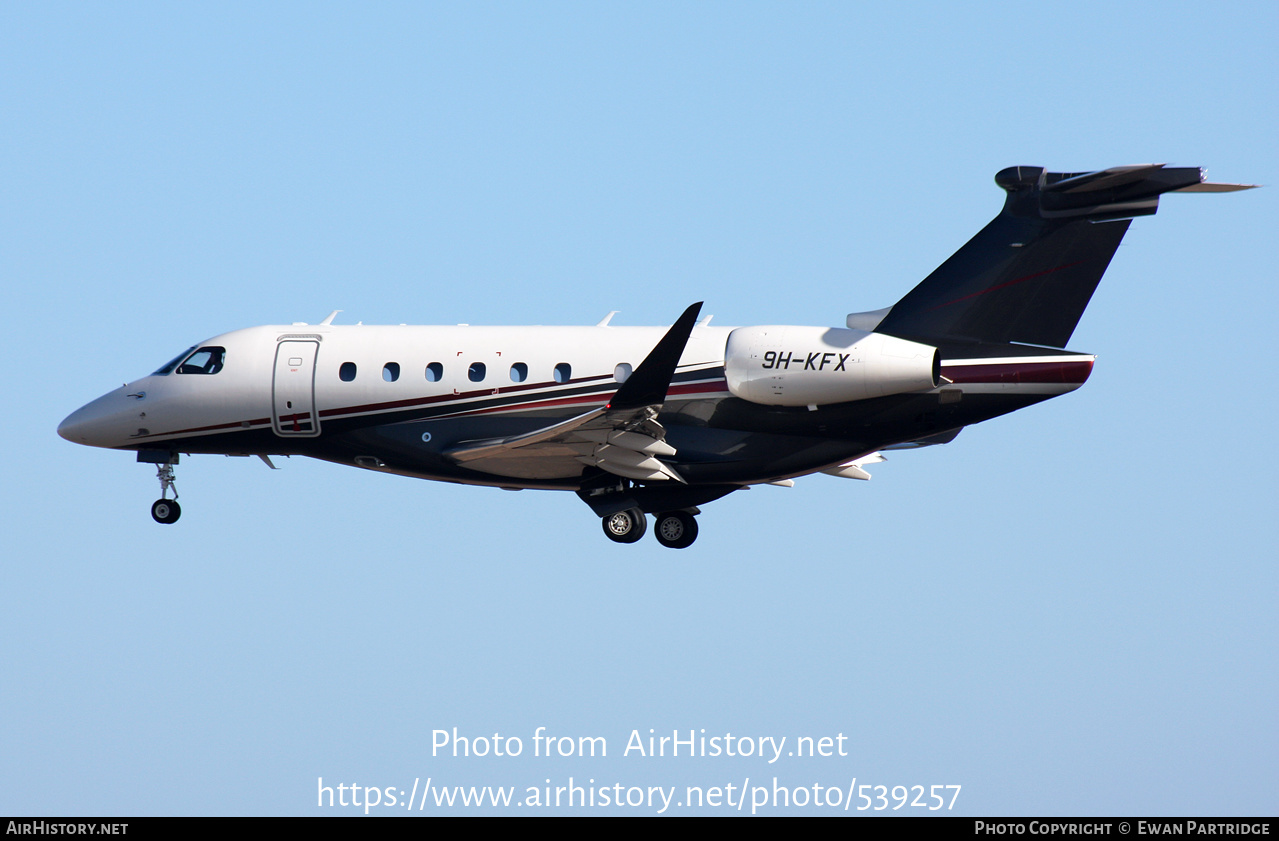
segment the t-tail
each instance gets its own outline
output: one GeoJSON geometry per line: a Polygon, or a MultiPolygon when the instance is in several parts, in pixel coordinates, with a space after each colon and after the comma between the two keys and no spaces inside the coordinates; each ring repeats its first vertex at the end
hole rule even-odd
{"type": "Polygon", "coordinates": [[[1206,183],[1201,168],[1146,164],[1082,173],[1051,173],[1040,167],[1016,166],[999,171],[994,181],[1008,193],[1002,212],[972,239],[879,318],[881,312],[849,315],[849,326],[932,344],[1011,343],[1064,349],[1133,217],[1156,213],[1160,194],[1171,192],[1230,192],[1255,185],[1206,183]]]}

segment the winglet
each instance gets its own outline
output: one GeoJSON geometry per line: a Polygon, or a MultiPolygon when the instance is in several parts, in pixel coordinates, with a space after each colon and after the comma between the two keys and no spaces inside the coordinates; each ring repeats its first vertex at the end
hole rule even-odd
{"type": "Polygon", "coordinates": [[[688,307],[680,317],[616,392],[608,405],[608,409],[633,409],[663,404],[677,365],[686,345],[703,303],[699,302],[688,307]]]}

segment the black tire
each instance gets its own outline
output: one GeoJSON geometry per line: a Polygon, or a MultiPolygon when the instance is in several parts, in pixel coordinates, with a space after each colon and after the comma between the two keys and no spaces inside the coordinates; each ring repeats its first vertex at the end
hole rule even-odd
{"type": "Polygon", "coordinates": [[[156,522],[163,524],[174,524],[179,518],[182,510],[176,500],[161,499],[154,502],[151,508],[151,515],[156,522]]]}
{"type": "Polygon", "coordinates": [[[682,549],[691,545],[696,539],[699,531],[697,522],[694,516],[684,511],[673,511],[659,514],[655,520],[655,535],[659,543],[668,548],[682,549]]]}
{"type": "Polygon", "coordinates": [[[643,537],[647,529],[647,520],[642,511],[636,508],[614,513],[601,519],[602,527],[605,534],[609,539],[619,543],[635,543],[643,537]]]}

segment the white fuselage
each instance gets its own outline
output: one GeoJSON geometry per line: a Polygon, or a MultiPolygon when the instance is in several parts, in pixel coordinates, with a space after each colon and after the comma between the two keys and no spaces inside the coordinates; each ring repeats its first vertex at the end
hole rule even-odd
{"type": "MultiPolygon", "coordinates": [[[[58,431],[67,439],[92,446],[137,448],[153,441],[177,442],[248,429],[272,429],[280,439],[317,437],[327,421],[388,414],[412,406],[431,405],[463,413],[498,394],[523,398],[493,412],[527,411],[569,405],[603,405],[629,369],[640,363],[666,329],[658,327],[546,327],[299,325],[250,327],[210,338],[196,346],[225,348],[225,362],[217,374],[171,372],[143,377],[96,399],[68,417],[58,431]]],[[[680,370],[722,367],[725,343],[731,327],[696,327],[681,357],[680,370]]]]}

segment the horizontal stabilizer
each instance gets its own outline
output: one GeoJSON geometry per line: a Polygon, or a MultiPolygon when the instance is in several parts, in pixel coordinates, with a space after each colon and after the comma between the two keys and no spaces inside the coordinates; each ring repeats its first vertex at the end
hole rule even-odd
{"type": "Polygon", "coordinates": [[[1070,193],[1093,192],[1104,189],[1112,189],[1142,181],[1150,174],[1164,167],[1164,163],[1116,167],[1101,171],[1082,174],[1067,178],[1045,187],[1044,191],[1070,193]]]}
{"type": "Polygon", "coordinates": [[[1211,182],[1203,182],[1197,184],[1182,188],[1176,191],[1183,193],[1210,193],[1233,192],[1256,188],[1258,185],[1211,182]]]}

